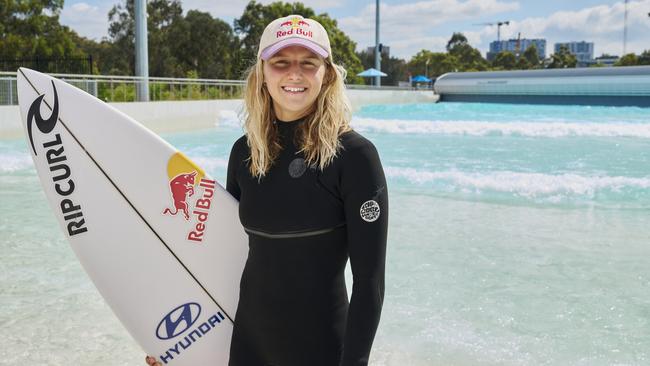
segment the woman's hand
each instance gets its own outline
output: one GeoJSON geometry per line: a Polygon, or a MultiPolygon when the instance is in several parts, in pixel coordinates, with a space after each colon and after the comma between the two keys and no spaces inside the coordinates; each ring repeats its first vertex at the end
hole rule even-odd
{"type": "Polygon", "coordinates": [[[150,356],[146,356],[145,360],[147,364],[147,365],[152,366],[162,366],[162,364],[155,359],[155,357],[150,356]]]}

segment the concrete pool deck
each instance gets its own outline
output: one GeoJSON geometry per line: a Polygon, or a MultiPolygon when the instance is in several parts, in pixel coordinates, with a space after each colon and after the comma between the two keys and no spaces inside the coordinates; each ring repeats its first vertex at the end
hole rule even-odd
{"type": "MultiPolygon", "coordinates": [[[[238,113],[242,110],[243,103],[241,99],[226,100],[169,101],[112,103],[110,104],[157,133],[207,128],[219,123],[221,113],[227,111],[234,111],[238,113]]],[[[439,97],[430,90],[347,90],[354,112],[365,105],[376,104],[393,104],[432,103],[437,102],[439,97]]],[[[11,106],[0,106],[0,139],[15,139],[23,135],[19,108],[16,104],[11,106]]]]}

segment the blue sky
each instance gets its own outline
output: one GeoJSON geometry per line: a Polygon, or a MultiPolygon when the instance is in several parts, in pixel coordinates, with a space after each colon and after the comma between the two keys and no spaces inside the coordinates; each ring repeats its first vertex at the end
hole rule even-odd
{"type": "MultiPolygon", "coordinates": [[[[509,0],[386,0],[381,2],[381,42],[391,47],[391,54],[408,60],[421,49],[442,51],[453,32],[463,32],[473,46],[485,53],[491,41],[496,40],[497,34],[496,27],[475,24],[510,20],[510,25],[501,27],[501,39],[516,38],[519,31],[522,38],[545,38],[547,42],[547,55],[552,52],[554,42],[579,41],[583,40],[595,43],[595,56],[605,53],[621,55],[623,46],[624,1],[572,0],[513,1],[509,0]]],[[[374,45],[375,37],[374,22],[375,0],[346,1],[342,0],[302,0],[305,4],[315,9],[317,13],[327,13],[338,21],[339,27],[357,43],[359,49],[374,45]]],[[[97,39],[107,36],[108,21],[107,14],[110,8],[121,1],[111,0],[67,0],[61,15],[61,21],[86,37],[97,39]]],[[[630,0],[628,6],[628,32],[627,51],[639,53],[650,48],[650,0],[630,0]]],[[[232,25],[233,20],[241,15],[248,0],[215,1],[211,0],[183,0],[182,4],[184,11],[196,9],[208,12],[232,25]]],[[[273,1],[264,0],[259,2],[268,3],[273,1]]]]}

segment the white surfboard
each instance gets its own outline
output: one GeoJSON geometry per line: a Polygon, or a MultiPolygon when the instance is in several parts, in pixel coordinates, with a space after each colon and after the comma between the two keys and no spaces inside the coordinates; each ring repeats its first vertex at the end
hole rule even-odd
{"type": "Polygon", "coordinates": [[[28,144],[46,196],[72,248],[86,271],[115,314],[146,353],[157,357],[165,365],[226,365],[239,290],[239,283],[247,253],[247,238],[238,218],[238,203],[216,181],[169,144],[126,115],[83,91],[62,81],[23,67],[18,71],[18,97],[28,144]]]}

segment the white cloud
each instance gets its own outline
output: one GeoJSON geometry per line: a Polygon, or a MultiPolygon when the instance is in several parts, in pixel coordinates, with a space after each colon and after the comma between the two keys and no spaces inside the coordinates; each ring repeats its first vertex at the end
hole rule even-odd
{"type": "MultiPolygon", "coordinates": [[[[470,24],[498,14],[505,16],[526,6],[517,1],[507,0],[430,0],[399,4],[381,4],[381,42],[391,47],[392,55],[408,59],[422,49],[442,52],[452,32],[462,31],[471,44],[486,53],[490,41],[497,39],[497,26],[475,27],[470,24]]],[[[520,31],[522,38],[545,38],[547,42],[547,54],[551,54],[554,42],[579,41],[583,40],[595,43],[596,55],[607,53],[620,55],[622,51],[624,2],[620,0],[612,4],[604,4],[573,11],[558,11],[543,17],[530,17],[511,21],[509,26],[501,27],[502,39],[515,38],[520,31]]],[[[61,23],[69,26],[81,35],[98,40],[107,35],[108,24],[107,13],[118,0],[95,2],[91,0],[67,2],[61,13],[61,23]]],[[[628,36],[627,51],[638,53],[650,47],[647,39],[650,32],[650,0],[630,0],[628,18],[628,36]]],[[[375,12],[374,2],[368,1],[366,6],[356,15],[337,19],[340,28],[362,49],[375,44],[374,22],[375,12]]],[[[216,2],[212,0],[183,0],[183,10],[196,9],[207,12],[230,23],[232,19],[240,16],[249,0],[235,0],[216,2]]],[[[319,13],[335,8],[339,9],[346,3],[342,0],[306,0],[302,2],[319,13]]],[[[261,0],[266,5],[274,0],[261,0]]]]}
{"type": "Polygon", "coordinates": [[[75,12],[81,13],[86,12],[93,9],[90,5],[82,2],[83,3],[77,3],[72,5],[71,9],[75,12]]]}
{"type": "Polygon", "coordinates": [[[107,37],[108,31],[108,12],[113,4],[105,2],[101,2],[102,6],[96,6],[83,2],[78,2],[68,6],[67,3],[60,14],[60,20],[61,24],[66,25],[82,36],[92,39],[99,40],[103,37],[107,37]]]}
{"type": "MultiPolygon", "coordinates": [[[[442,36],[433,33],[442,24],[459,21],[463,21],[488,15],[517,10],[519,6],[518,2],[507,2],[496,0],[431,0],[397,5],[381,4],[380,10],[381,32],[380,38],[382,43],[391,46],[391,53],[397,56],[408,58],[423,48],[438,51],[443,50],[450,35],[444,35],[445,42],[440,42],[442,36]]],[[[374,44],[375,4],[365,6],[359,15],[340,19],[339,24],[340,28],[359,44],[359,48],[374,44]]]]}
{"type": "MultiPolygon", "coordinates": [[[[60,19],[61,23],[70,27],[80,35],[97,40],[108,35],[108,12],[115,5],[122,2],[117,0],[110,1],[97,1],[98,6],[92,5],[86,2],[66,3],[61,13],[60,19]]],[[[214,17],[222,19],[230,23],[233,18],[237,18],[241,16],[249,0],[242,0],[218,1],[210,0],[183,0],[182,5],[184,12],[194,9],[209,13],[214,17]]],[[[344,5],[344,0],[303,0],[302,3],[309,7],[313,8],[317,13],[325,12],[329,9],[340,7],[344,5]]],[[[278,0],[262,0],[258,3],[267,4],[278,0]]]]}
{"type": "MultiPolygon", "coordinates": [[[[224,18],[237,18],[241,16],[249,0],[241,0],[219,1],[219,2],[211,0],[184,0],[182,4],[184,12],[194,9],[210,13],[213,17],[224,18]]],[[[344,0],[302,0],[301,2],[308,7],[310,7],[318,13],[325,11],[328,9],[340,7],[344,5],[344,0]]],[[[257,2],[265,5],[269,4],[278,0],[262,0],[257,2]]],[[[293,0],[289,0],[288,2],[293,2],[293,0]]]]}
{"type": "MultiPolygon", "coordinates": [[[[560,11],[553,13],[546,17],[527,18],[511,22],[510,26],[502,27],[501,32],[502,39],[515,38],[520,31],[522,38],[545,38],[547,42],[547,55],[553,52],[554,42],[584,41],[594,42],[595,50],[595,56],[605,53],[621,55],[623,50],[624,2],[618,2],[610,5],[600,5],[573,11],[560,11]]],[[[628,8],[628,33],[627,52],[634,52],[639,53],[646,49],[650,49],[650,43],[648,43],[648,34],[650,34],[650,19],[648,15],[650,8],[650,0],[629,1],[628,8]]],[[[489,41],[496,39],[496,27],[486,27],[480,33],[480,41],[476,43],[483,51],[487,51],[489,41]]]]}

